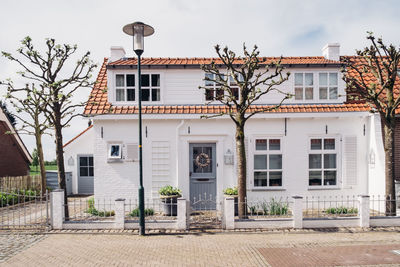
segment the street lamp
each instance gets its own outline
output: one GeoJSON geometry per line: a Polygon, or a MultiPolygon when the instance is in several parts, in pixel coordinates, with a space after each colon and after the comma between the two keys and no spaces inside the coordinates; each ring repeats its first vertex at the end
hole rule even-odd
{"type": "Polygon", "coordinates": [[[138,191],[139,197],[139,235],[145,235],[145,216],[144,212],[145,208],[144,198],[143,175],[143,168],[142,145],[142,108],[141,103],[142,99],[141,78],[141,56],[144,51],[144,37],[152,35],[154,32],[154,28],[141,22],[134,22],[123,27],[123,32],[133,37],[133,49],[138,57],[137,67],[138,71],[138,103],[139,115],[138,119],[139,125],[139,187],[138,191]]]}

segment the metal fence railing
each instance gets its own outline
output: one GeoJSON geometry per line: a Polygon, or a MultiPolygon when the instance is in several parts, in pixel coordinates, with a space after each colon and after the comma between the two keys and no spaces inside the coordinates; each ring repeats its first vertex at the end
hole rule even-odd
{"type": "Polygon", "coordinates": [[[390,195],[372,195],[370,198],[370,217],[391,216],[399,216],[400,214],[399,206],[400,204],[400,200],[399,195],[397,198],[390,195]]]}
{"type": "Polygon", "coordinates": [[[341,217],[353,217],[358,216],[359,206],[359,202],[357,197],[353,195],[354,196],[322,196],[324,197],[317,196],[305,197],[304,201],[303,216],[305,218],[318,218],[341,217]]]}
{"type": "Polygon", "coordinates": [[[257,219],[280,218],[290,218],[292,215],[292,206],[293,202],[290,201],[289,198],[271,198],[268,200],[265,199],[261,200],[250,200],[246,199],[245,203],[239,202],[235,200],[235,218],[238,219],[238,215],[239,205],[244,204],[246,208],[245,211],[245,219],[257,219]]]}
{"type": "MultiPolygon", "coordinates": [[[[177,198],[167,198],[159,199],[155,198],[153,199],[145,199],[145,220],[149,221],[152,220],[158,221],[167,220],[177,220],[177,198]]],[[[138,199],[126,199],[125,202],[125,220],[139,220],[139,206],[138,199]]]]}
{"type": "Polygon", "coordinates": [[[100,221],[114,220],[115,212],[115,202],[112,198],[107,199],[103,198],[83,197],[68,197],[68,204],[64,204],[65,208],[68,208],[68,217],[65,219],[68,221],[95,221],[102,220],[100,221]]]}
{"type": "Polygon", "coordinates": [[[14,176],[0,177],[0,191],[9,191],[14,189],[23,190],[40,190],[41,184],[41,176],[39,175],[27,175],[25,176],[14,176]]]}
{"type": "Polygon", "coordinates": [[[6,191],[4,190],[0,191],[0,229],[8,229],[45,228],[49,226],[49,216],[50,212],[49,195],[47,191],[43,194],[39,191],[33,190],[21,190],[15,189],[6,191]]]}

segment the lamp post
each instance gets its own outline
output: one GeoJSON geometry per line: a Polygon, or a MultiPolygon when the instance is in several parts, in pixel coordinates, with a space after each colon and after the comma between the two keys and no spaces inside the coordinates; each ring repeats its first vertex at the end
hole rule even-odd
{"type": "Polygon", "coordinates": [[[142,109],[141,102],[142,98],[141,79],[141,56],[144,51],[144,37],[152,35],[154,32],[154,28],[141,22],[134,22],[123,27],[123,32],[133,37],[133,49],[138,57],[137,67],[138,71],[138,106],[139,114],[138,118],[139,128],[139,187],[138,191],[139,199],[139,235],[145,235],[145,216],[144,212],[145,208],[144,198],[143,175],[143,168],[142,145],[142,109]]]}

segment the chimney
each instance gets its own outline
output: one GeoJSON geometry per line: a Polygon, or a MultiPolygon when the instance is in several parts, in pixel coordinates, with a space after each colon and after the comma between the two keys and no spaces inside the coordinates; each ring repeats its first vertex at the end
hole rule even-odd
{"type": "Polygon", "coordinates": [[[340,44],[338,43],[327,43],[322,49],[322,55],[327,59],[332,60],[339,61],[340,57],[340,44]]]}
{"type": "Polygon", "coordinates": [[[120,46],[113,46],[109,49],[111,50],[111,54],[109,60],[109,62],[113,62],[118,60],[126,56],[124,55],[126,54],[124,48],[120,46]]]}

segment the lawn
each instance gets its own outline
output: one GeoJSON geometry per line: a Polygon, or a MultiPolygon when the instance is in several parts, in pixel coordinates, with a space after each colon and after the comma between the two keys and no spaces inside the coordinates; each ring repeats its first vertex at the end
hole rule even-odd
{"type": "MultiPolygon", "coordinates": [[[[36,175],[40,174],[39,167],[37,168],[37,172],[36,170],[36,166],[30,166],[30,175],[36,175]]],[[[45,165],[45,169],[48,170],[57,170],[57,165],[45,165]]]]}

